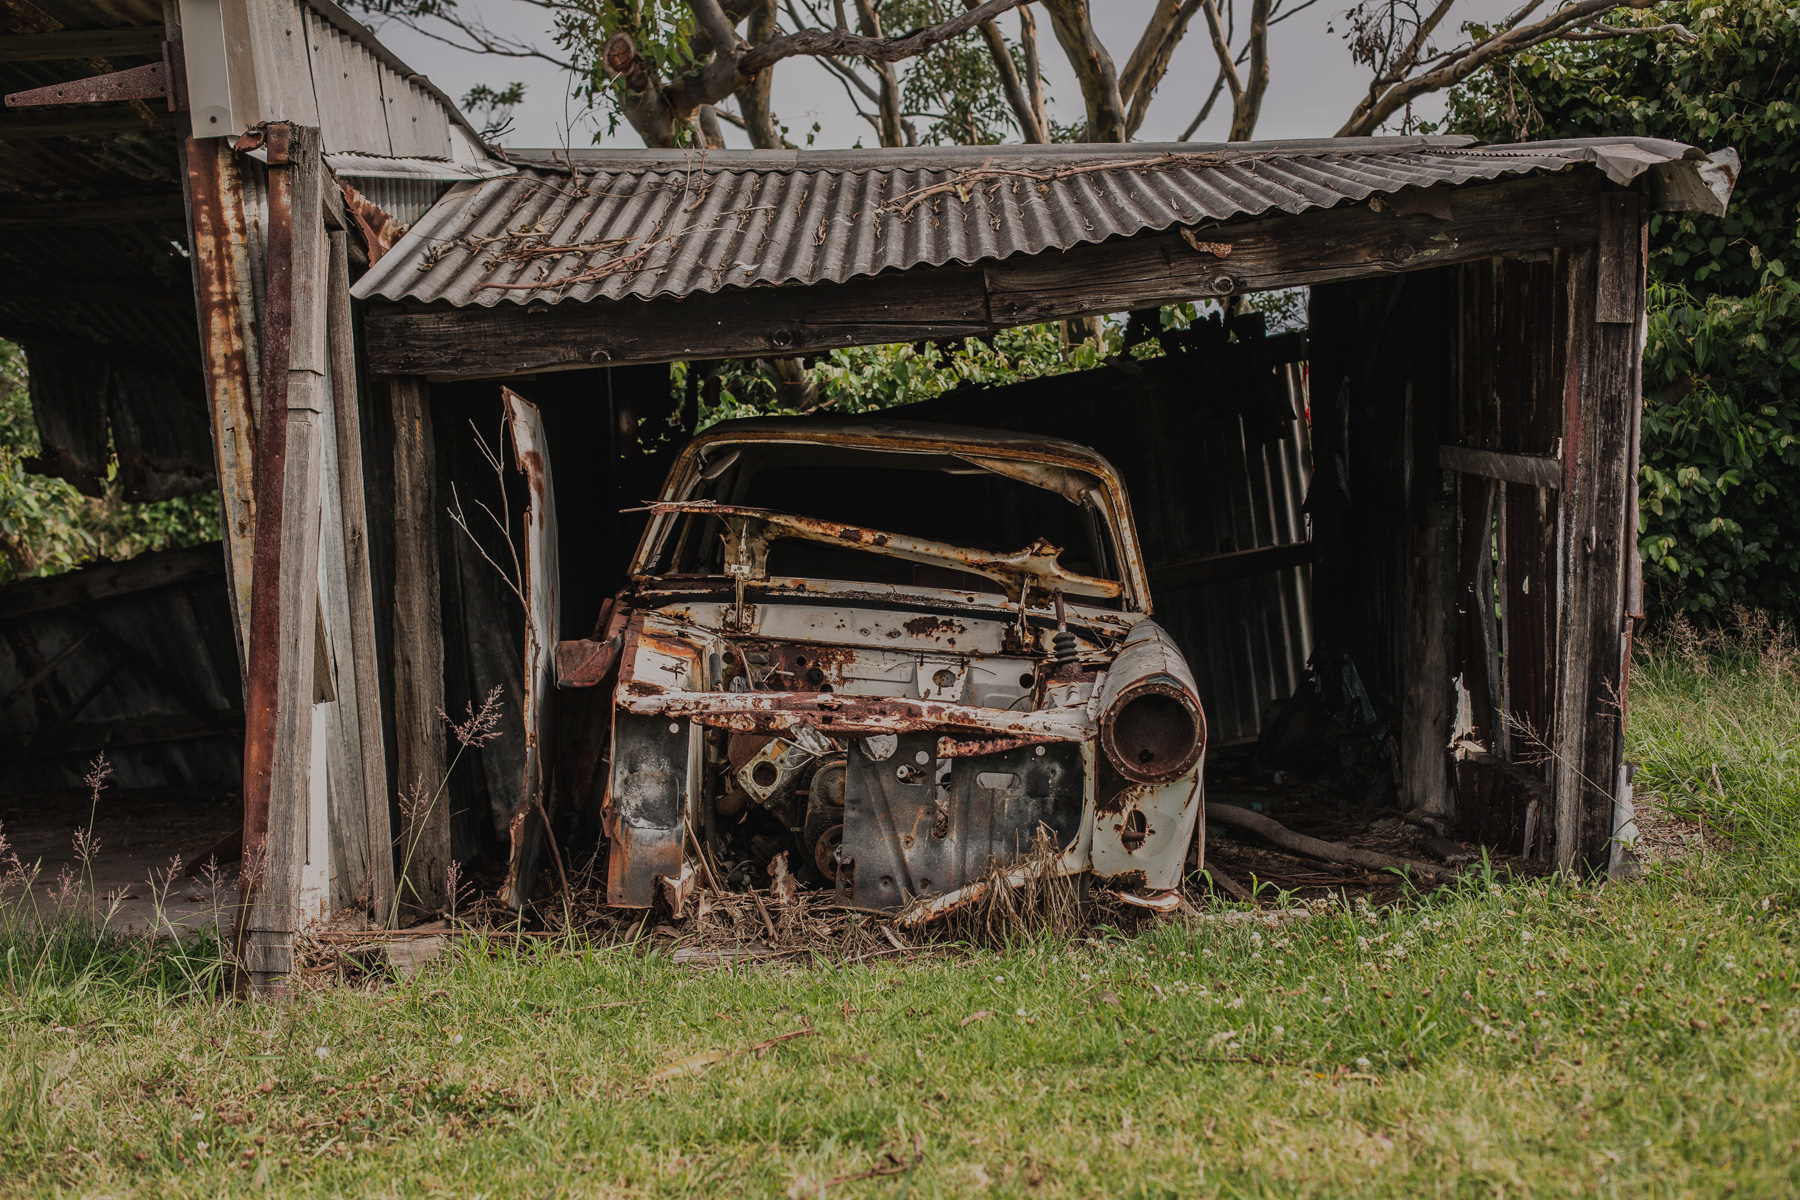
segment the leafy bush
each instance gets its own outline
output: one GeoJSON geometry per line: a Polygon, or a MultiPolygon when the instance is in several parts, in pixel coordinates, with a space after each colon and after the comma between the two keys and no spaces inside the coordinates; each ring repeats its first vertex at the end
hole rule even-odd
{"type": "Polygon", "coordinates": [[[0,340],[0,585],[26,576],[55,574],[97,558],[122,559],[149,550],[197,544],[220,537],[219,495],[216,491],[150,503],[131,503],[121,499],[116,482],[116,459],[109,467],[107,496],[97,499],[85,497],[64,480],[28,473],[24,461],[40,452],[39,440],[28,393],[25,357],[17,346],[0,340]]]}
{"type": "Polygon", "coordinates": [[[1800,588],[1800,556],[1790,534],[1800,513],[1800,449],[1794,444],[1800,399],[1800,209],[1800,10],[1781,0],[1684,0],[1617,20],[1685,24],[1695,42],[1634,38],[1542,46],[1452,92],[1444,128],[1491,140],[1629,135],[1669,138],[1708,149],[1736,148],[1744,165],[1727,215],[1659,214],[1651,222],[1651,321],[1646,357],[1639,546],[1660,607],[1719,615],[1734,601],[1773,607],[1790,605],[1800,588]]]}

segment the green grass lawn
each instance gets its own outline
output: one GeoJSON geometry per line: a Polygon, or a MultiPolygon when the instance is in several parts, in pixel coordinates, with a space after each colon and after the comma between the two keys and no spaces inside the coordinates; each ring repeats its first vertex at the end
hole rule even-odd
{"type": "Polygon", "coordinates": [[[280,1004],[222,1003],[193,995],[206,954],[13,935],[0,961],[0,1193],[26,1195],[736,1196],[1420,1196],[1800,1194],[1800,987],[1795,954],[1800,886],[1800,685],[1776,663],[1741,649],[1708,659],[1642,654],[1631,687],[1638,788],[1705,826],[1702,841],[1629,886],[1497,881],[1487,875],[1390,910],[1340,911],[1277,927],[1209,922],[891,964],[696,972],[658,952],[543,945],[472,950],[401,985],[307,993],[280,1004]]]}

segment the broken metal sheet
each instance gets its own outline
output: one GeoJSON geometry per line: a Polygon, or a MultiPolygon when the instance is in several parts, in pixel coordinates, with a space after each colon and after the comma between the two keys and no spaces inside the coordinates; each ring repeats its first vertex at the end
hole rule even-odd
{"type": "Polygon", "coordinates": [[[1014,553],[998,554],[900,534],[761,509],[702,501],[659,501],[647,507],[656,514],[684,513],[720,516],[726,526],[727,570],[732,576],[747,579],[765,579],[768,543],[783,535],[883,554],[906,561],[953,564],[960,570],[990,578],[1010,586],[1009,598],[1016,599],[1030,582],[1043,591],[1060,590],[1070,595],[1109,598],[1122,594],[1121,584],[1066,571],[1058,560],[1061,550],[1041,539],[1014,553]]]}
{"type": "Polygon", "coordinates": [[[916,897],[959,890],[985,873],[991,860],[1016,859],[1024,854],[1042,824],[1058,846],[1078,842],[1085,803],[1081,748],[1073,744],[1040,745],[974,758],[938,760],[934,754],[936,739],[928,732],[900,734],[895,754],[877,763],[859,750],[849,754],[842,859],[854,865],[853,903],[867,908],[896,908],[916,897]]]}
{"type": "Polygon", "coordinates": [[[522,709],[526,752],[519,810],[513,814],[510,826],[510,853],[503,893],[515,908],[522,907],[530,893],[540,844],[547,830],[548,765],[553,761],[550,744],[555,681],[555,653],[558,642],[559,572],[554,492],[544,428],[537,408],[509,389],[501,389],[514,451],[514,466],[525,475],[531,501],[524,515],[523,588],[526,611],[522,709]]]}
{"type": "Polygon", "coordinates": [[[607,832],[610,839],[607,879],[609,905],[645,909],[655,901],[661,878],[679,878],[683,868],[684,825],[691,792],[690,765],[690,727],[688,722],[620,712],[613,719],[610,787],[606,803],[607,832]]]}

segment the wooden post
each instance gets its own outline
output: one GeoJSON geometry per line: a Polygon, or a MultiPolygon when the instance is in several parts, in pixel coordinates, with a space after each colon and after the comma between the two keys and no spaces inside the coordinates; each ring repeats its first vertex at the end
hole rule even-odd
{"type": "Polygon", "coordinates": [[[423,379],[405,377],[390,384],[394,433],[395,565],[393,636],[395,718],[400,789],[408,804],[430,806],[411,814],[403,813],[398,853],[405,875],[397,884],[402,905],[432,914],[446,903],[451,853],[445,729],[439,714],[444,701],[442,622],[440,600],[435,453],[427,387],[423,379]]]}
{"type": "Polygon", "coordinates": [[[1564,481],[1559,508],[1562,572],[1559,600],[1562,630],[1558,669],[1553,862],[1562,870],[1606,866],[1623,733],[1623,686],[1627,629],[1626,604],[1634,512],[1630,512],[1632,443],[1641,396],[1641,325],[1644,301],[1643,268],[1644,206],[1638,193],[1619,192],[1600,196],[1600,235],[1594,249],[1573,255],[1565,284],[1569,347],[1563,442],[1564,481]]]}
{"type": "Polygon", "coordinates": [[[257,465],[257,524],[253,576],[245,766],[245,863],[249,902],[239,955],[253,991],[274,991],[291,970],[308,841],[314,755],[313,697],[317,646],[321,436],[326,397],[326,243],[321,204],[322,161],[318,130],[274,123],[264,138],[269,160],[269,228],[261,421],[257,465]]]}
{"type": "Polygon", "coordinates": [[[330,233],[331,252],[328,332],[350,627],[349,637],[354,669],[354,697],[339,696],[339,703],[355,705],[361,748],[361,799],[368,844],[367,893],[374,918],[385,923],[390,911],[394,888],[392,836],[379,684],[374,607],[369,553],[354,325],[349,288],[346,231],[330,233]]]}
{"type": "Polygon", "coordinates": [[[255,505],[253,474],[259,394],[258,361],[252,291],[249,285],[249,229],[244,206],[244,171],[228,139],[187,139],[183,150],[189,206],[191,259],[220,494],[227,573],[241,676],[247,669],[255,505]]]}
{"type": "Polygon", "coordinates": [[[1453,815],[1452,797],[1447,785],[1449,765],[1448,749],[1455,712],[1451,660],[1452,627],[1449,620],[1451,547],[1454,543],[1445,504],[1434,502],[1422,522],[1411,527],[1410,569],[1406,585],[1406,606],[1404,690],[1402,699],[1400,800],[1407,811],[1448,818],[1453,815]]]}

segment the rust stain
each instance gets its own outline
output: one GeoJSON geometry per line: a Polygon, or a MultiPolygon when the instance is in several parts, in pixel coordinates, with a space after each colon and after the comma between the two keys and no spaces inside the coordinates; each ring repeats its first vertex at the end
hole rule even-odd
{"type": "Polygon", "coordinates": [[[904,621],[903,629],[914,636],[922,638],[933,638],[966,632],[966,626],[960,621],[947,617],[931,615],[923,615],[904,621]]]}
{"type": "Polygon", "coordinates": [[[364,239],[371,268],[408,232],[408,227],[370,201],[351,185],[340,180],[339,184],[348,215],[356,224],[364,239]]]}
{"type": "Polygon", "coordinates": [[[944,759],[980,757],[1035,745],[1055,744],[1063,739],[1029,735],[1014,735],[1003,737],[970,741],[961,741],[948,737],[940,737],[937,748],[937,758],[944,759]]]}

